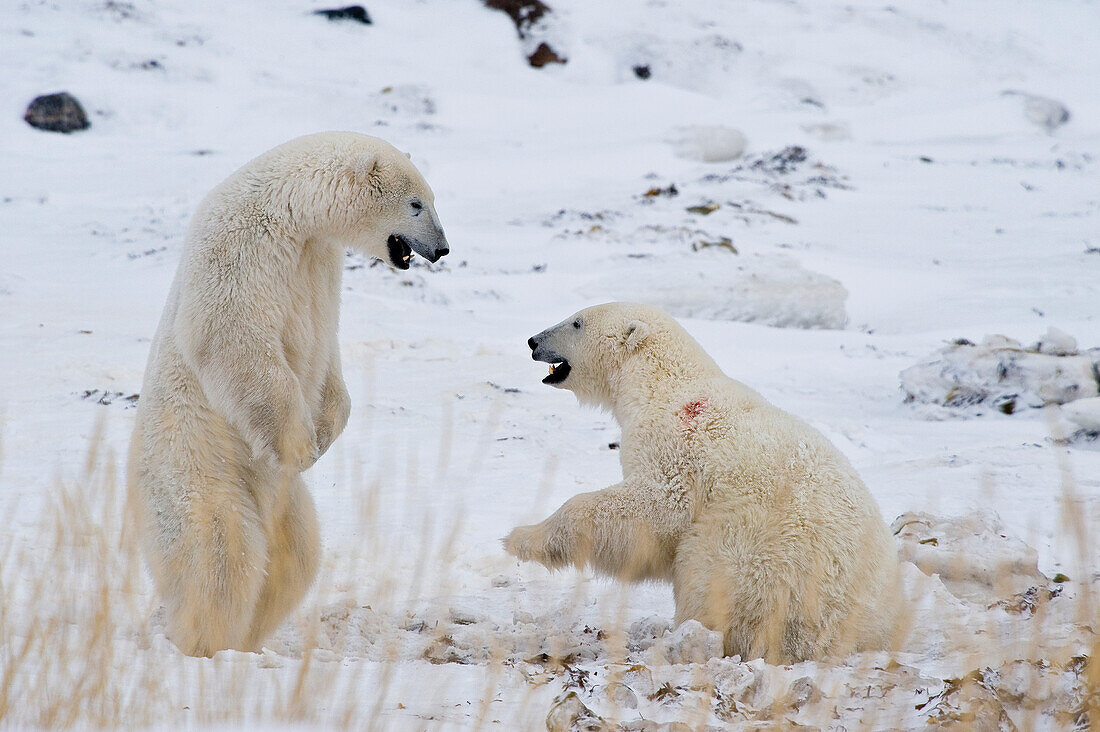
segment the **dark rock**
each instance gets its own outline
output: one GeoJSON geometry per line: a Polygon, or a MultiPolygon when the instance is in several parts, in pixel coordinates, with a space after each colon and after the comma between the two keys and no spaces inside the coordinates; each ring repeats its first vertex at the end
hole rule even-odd
{"type": "Polygon", "coordinates": [[[485,0],[485,5],[490,8],[505,12],[513,21],[521,39],[526,38],[528,30],[551,9],[540,0],[485,0]]]}
{"type": "Polygon", "coordinates": [[[751,166],[755,169],[780,175],[787,174],[795,170],[797,166],[807,160],[807,151],[799,146],[789,146],[781,151],[769,157],[758,160],[751,166]]]}
{"type": "Polygon", "coordinates": [[[66,133],[87,129],[90,125],[84,110],[76,98],[66,92],[54,93],[56,94],[43,95],[35,98],[28,107],[24,116],[25,121],[31,126],[42,130],[66,133]]]}
{"type": "MultiPolygon", "coordinates": [[[[530,30],[546,15],[550,12],[550,8],[540,0],[483,0],[486,7],[504,12],[510,17],[515,25],[520,39],[524,40],[528,39],[530,30]]],[[[535,68],[540,68],[550,63],[566,63],[567,59],[561,56],[547,43],[543,40],[527,58],[530,65],[535,68]]]]}
{"type": "Polygon", "coordinates": [[[372,25],[372,21],[364,7],[359,5],[353,5],[342,8],[332,9],[323,9],[314,11],[313,14],[317,15],[321,15],[332,21],[348,20],[357,22],[368,25],[372,25]]]}
{"type": "Polygon", "coordinates": [[[541,42],[533,53],[528,56],[528,61],[531,66],[535,68],[540,68],[550,63],[558,63],[562,64],[566,63],[567,59],[558,55],[546,42],[541,42]]]}
{"type": "Polygon", "coordinates": [[[651,76],[651,71],[649,65],[635,65],[632,69],[636,77],[642,80],[648,80],[651,76]]]}

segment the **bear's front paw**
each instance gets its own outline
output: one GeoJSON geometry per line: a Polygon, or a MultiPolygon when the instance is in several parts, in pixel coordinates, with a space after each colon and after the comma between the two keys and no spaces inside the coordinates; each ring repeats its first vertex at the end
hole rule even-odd
{"type": "Polygon", "coordinates": [[[542,550],[541,543],[538,539],[539,531],[537,526],[521,526],[513,529],[502,541],[505,551],[523,561],[542,561],[542,550]]]}
{"type": "Polygon", "coordinates": [[[316,433],[312,424],[302,421],[297,430],[288,430],[279,441],[276,456],[277,461],[280,466],[301,472],[312,466],[320,456],[316,433]]]}

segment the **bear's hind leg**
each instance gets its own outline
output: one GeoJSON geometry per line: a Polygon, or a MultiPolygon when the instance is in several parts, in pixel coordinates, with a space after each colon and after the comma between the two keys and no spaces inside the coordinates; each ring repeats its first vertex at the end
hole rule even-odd
{"type": "Polygon", "coordinates": [[[211,656],[220,649],[244,649],[248,626],[261,591],[267,547],[258,511],[250,495],[240,486],[206,485],[190,492],[179,513],[176,531],[166,531],[154,574],[167,607],[169,636],[184,653],[194,656],[211,656]]]}
{"type": "Polygon", "coordinates": [[[282,488],[283,501],[275,507],[275,518],[271,521],[268,536],[269,549],[266,576],[248,633],[247,648],[259,651],[263,642],[301,601],[315,578],[319,562],[319,528],[313,500],[301,478],[296,474],[282,479],[287,482],[282,488]]]}

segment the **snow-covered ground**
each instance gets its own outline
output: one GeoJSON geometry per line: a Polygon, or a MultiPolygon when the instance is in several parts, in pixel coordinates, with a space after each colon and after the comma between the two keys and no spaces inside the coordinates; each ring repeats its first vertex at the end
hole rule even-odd
{"type": "Polygon", "coordinates": [[[441,726],[541,727],[548,715],[571,726],[600,718],[636,729],[677,720],[695,726],[786,720],[828,728],[917,727],[967,714],[1035,729],[1071,727],[1081,707],[1085,660],[1100,614],[1100,470],[1095,403],[1068,408],[1072,435],[1057,408],[977,409],[907,401],[898,375],[960,338],[981,344],[989,334],[1035,344],[1053,327],[1075,338],[1080,355],[1100,345],[1100,58],[1095,45],[1100,6],[1088,0],[908,3],[814,0],[600,2],[561,0],[526,42],[507,17],[472,0],[372,1],[373,26],[325,21],[316,1],[8,2],[0,27],[0,416],[0,722],[34,726],[64,723],[240,725],[303,721],[413,729],[441,726]],[[207,190],[253,156],[295,135],[329,129],[367,131],[406,149],[432,185],[453,252],[443,262],[401,272],[349,255],[344,280],[340,347],[354,410],[346,433],[307,475],[321,517],[326,566],[312,595],[262,655],[226,652],[212,659],[183,658],[165,638],[157,602],[119,537],[120,474],[146,356],[191,213],[207,190]],[[648,300],[675,313],[729,373],[821,429],[854,463],[897,530],[904,557],[942,572],[942,581],[906,564],[914,630],[896,652],[782,667],[717,658],[704,628],[671,629],[672,590],[656,584],[625,588],[573,572],[552,573],[507,558],[498,541],[514,525],[540,519],[571,495],[618,480],[615,421],[540,383],[545,366],[529,361],[526,338],[589,303],[622,298],[648,300]],[[30,129],[21,113],[38,93],[71,91],[87,108],[92,128],[69,136],[30,129]],[[547,40],[568,62],[533,70],[523,58],[533,40],[547,40]],[[1012,587],[984,580],[989,565],[1011,567],[1012,587]],[[718,126],[744,134],[744,156],[718,163],[736,139],[718,126]],[[1057,127],[1050,100],[1071,112],[1057,127]]]}

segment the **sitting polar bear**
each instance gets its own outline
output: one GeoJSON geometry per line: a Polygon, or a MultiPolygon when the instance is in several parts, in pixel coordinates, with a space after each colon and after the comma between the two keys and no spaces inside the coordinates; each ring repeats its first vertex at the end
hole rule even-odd
{"type": "Polygon", "coordinates": [[[534,359],[552,364],[544,383],[572,390],[581,401],[610,409],[622,427],[621,460],[624,481],[607,489],[576,495],[540,524],[515,528],[504,540],[506,550],[520,559],[537,561],[550,568],[586,565],[625,581],[660,579],[673,582],[677,624],[693,619],[723,634],[725,653],[786,663],[859,650],[886,649],[894,636],[899,565],[892,538],[871,495],[844,456],[815,429],[774,406],[748,387],[725,376],[701,347],[673,318],[653,307],[620,302],[590,307],[529,339],[534,359]]]}
{"type": "Polygon", "coordinates": [[[156,587],[166,605],[170,638],[187,654],[206,655],[228,648],[254,651],[299,602],[315,577],[320,550],[314,505],[299,475],[322,455],[345,427],[351,409],[340,369],[337,323],[345,245],[406,270],[413,250],[433,262],[449,251],[434,208],[432,191],[408,158],[383,140],[359,134],[331,132],[294,139],[255,158],[216,187],[200,205],[191,224],[175,278],[150,353],[130,447],[127,489],[156,587]]]}

